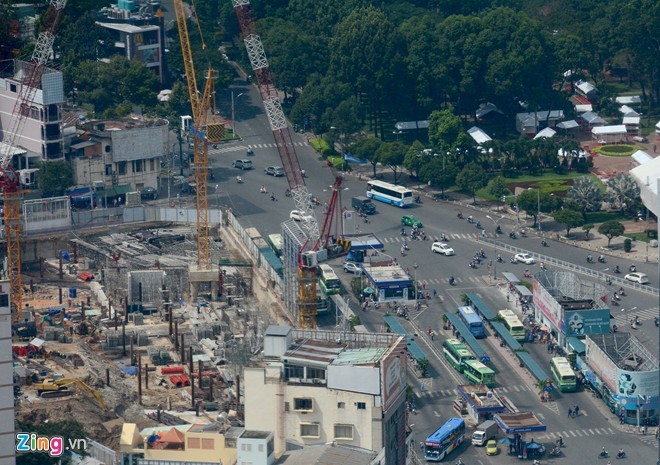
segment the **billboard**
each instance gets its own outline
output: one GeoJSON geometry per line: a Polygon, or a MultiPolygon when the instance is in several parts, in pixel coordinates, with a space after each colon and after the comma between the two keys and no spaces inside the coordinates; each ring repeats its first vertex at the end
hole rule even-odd
{"type": "Polygon", "coordinates": [[[533,284],[533,300],[536,307],[557,329],[562,329],[561,312],[561,306],[546,290],[535,278],[533,284]]]}
{"type": "Polygon", "coordinates": [[[660,381],[659,370],[645,371],[632,371],[617,369],[617,374],[616,393],[621,396],[658,396],[658,386],[660,381]]]}
{"type": "Polygon", "coordinates": [[[591,370],[593,370],[601,379],[611,392],[618,392],[616,388],[617,371],[618,370],[615,364],[610,358],[591,338],[587,337],[584,342],[586,350],[585,355],[585,359],[591,370]]]}
{"type": "Polygon", "coordinates": [[[609,309],[587,309],[585,310],[565,311],[561,329],[567,337],[576,337],[584,335],[597,334],[609,334],[610,330],[610,313],[609,309]]]}
{"type": "Polygon", "coordinates": [[[381,362],[381,389],[383,400],[383,412],[386,412],[391,407],[402,392],[404,391],[406,383],[406,359],[408,356],[406,348],[406,339],[402,338],[400,342],[389,353],[381,362]]]}

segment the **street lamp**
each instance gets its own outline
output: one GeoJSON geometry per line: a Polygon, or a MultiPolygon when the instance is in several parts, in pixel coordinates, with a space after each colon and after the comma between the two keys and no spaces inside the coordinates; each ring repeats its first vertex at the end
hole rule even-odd
{"type": "Polygon", "coordinates": [[[234,92],[232,89],[231,94],[231,110],[232,130],[233,136],[236,137],[235,128],[235,108],[234,104],[235,100],[244,95],[244,93],[241,93],[236,96],[234,96],[234,92]]]}
{"type": "Polygon", "coordinates": [[[414,271],[414,293],[415,307],[417,307],[418,299],[417,281],[416,276],[416,272],[419,265],[415,262],[413,265],[414,271]]]}
{"type": "MultiPolygon", "coordinates": [[[[537,221],[536,220],[538,232],[539,231],[541,231],[541,227],[540,206],[540,188],[537,188],[537,217],[536,215],[537,221]]],[[[533,188],[528,188],[529,191],[533,188]]]]}
{"type": "MultiPolygon", "coordinates": [[[[486,219],[487,218],[493,222],[495,227],[495,231],[497,231],[498,223],[506,217],[503,215],[498,219],[496,220],[491,217],[492,216],[486,215],[486,219]]],[[[493,280],[497,279],[496,278],[496,274],[497,260],[490,260],[493,265],[493,280]]],[[[493,251],[495,252],[496,250],[495,245],[493,245],[493,251]]]]}

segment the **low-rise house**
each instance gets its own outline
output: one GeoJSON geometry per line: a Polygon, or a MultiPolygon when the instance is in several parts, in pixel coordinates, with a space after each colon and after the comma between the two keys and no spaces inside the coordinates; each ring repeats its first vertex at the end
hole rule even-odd
{"type": "Polygon", "coordinates": [[[563,110],[553,110],[551,111],[540,111],[532,113],[520,113],[516,114],[516,128],[521,134],[534,135],[542,129],[546,127],[554,127],[565,118],[563,110]]]}

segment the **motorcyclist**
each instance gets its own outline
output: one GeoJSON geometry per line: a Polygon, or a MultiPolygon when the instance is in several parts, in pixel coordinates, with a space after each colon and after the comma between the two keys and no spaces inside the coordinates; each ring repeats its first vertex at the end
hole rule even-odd
{"type": "Polygon", "coordinates": [[[623,448],[620,448],[617,454],[617,457],[620,458],[625,457],[625,452],[623,448]]]}
{"type": "Polygon", "coordinates": [[[455,281],[455,278],[452,276],[450,276],[449,281],[450,285],[454,285],[455,281]]]}
{"type": "Polygon", "coordinates": [[[616,274],[620,273],[620,270],[619,265],[616,265],[614,269],[614,273],[618,273],[616,274]]]}
{"type": "Polygon", "coordinates": [[[593,262],[593,258],[591,254],[588,254],[587,257],[587,262],[589,263],[593,262]]]}
{"type": "Polygon", "coordinates": [[[243,181],[241,177],[242,176],[236,176],[236,182],[238,183],[242,183],[243,181]]]}
{"type": "Polygon", "coordinates": [[[500,226],[498,225],[496,228],[496,232],[497,234],[501,234],[502,232],[502,230],[500,226]]]}
{"type": "Polygon", "coordinates": [[[598,260],[600,263],[604,263],[605,262],[605,258],[603,254],[599,255],[598,260]]]}
{"type": "Polygon", "coordinates": [[[632,272],[636,272],[636,266],[635,264],[631,264],[629,268],[629,271],[632,272]]]}

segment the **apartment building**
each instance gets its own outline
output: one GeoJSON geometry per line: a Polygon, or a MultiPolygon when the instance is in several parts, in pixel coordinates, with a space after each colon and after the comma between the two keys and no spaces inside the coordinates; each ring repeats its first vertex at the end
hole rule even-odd
{"type": "MultiPolygon", "coordinates": [[[[63,140],[62,107],[65,99],[62,73],[53,69],[45,68],[34,90],[33,102],[27,112],[27,116],[18,135],[14,141],[14,146],[22,148],[25,152],[14,157],[15,166],[19,169],[28,168],[36,168],[41,161],[59,160],[64,158],[63,140]]],[[[34,75],[34,63],[18,60],[5,60],[0,62],[0,136],[3,141],[9,136],[3,132],[8,128],[19,95],[31,95],[31,91],[22,88],[29,85],[31,79],[34,75]]]]}
{"type": "Polygon", "coordinates": [[[246,427],[252,430],[273,431],[276,458],[289,449],[331,442],[378,452],[382,465],[404,465],[406,455],[405,439],[406,423],[405,398],[407,352],[405,338],[398,335],[386,334],[345,333],[329,331],[298,330],[280,326],[270,326],[265,333],[263,355],[246,366],[244,372],[246,427]]]}
{"type": "Polygon", "coordinates": [[[75,183],[80,186],[93,186],[97,191],[97,197],[102,201],[105,197],[103,191],[111,198],[120,196],[130,191],[142,191],[148,187],[158,188],[161,157],[167,152],[168,130],[168,120],[136,117],[128,117],[115,120],[93,121],[84,123],[81,127],[84,131],[77,142],[71,145],[71,162],[73,167],[75,183]]]}

